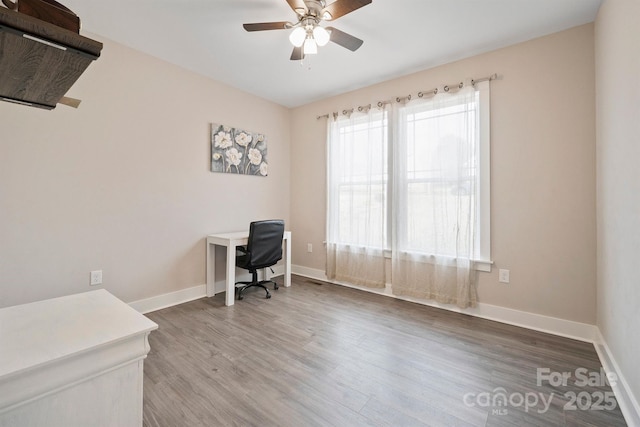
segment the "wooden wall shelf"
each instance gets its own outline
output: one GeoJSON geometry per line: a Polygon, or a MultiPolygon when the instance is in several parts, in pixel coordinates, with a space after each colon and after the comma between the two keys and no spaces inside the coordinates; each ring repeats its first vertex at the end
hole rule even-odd
{"type": "Polygon", "coordinates": [[[68,30],[21,13],[0,7],[0,99],[7,101],[52,110],[91,63],[98,58],[103,47],[102,43],[87,38],[68,30]]]}

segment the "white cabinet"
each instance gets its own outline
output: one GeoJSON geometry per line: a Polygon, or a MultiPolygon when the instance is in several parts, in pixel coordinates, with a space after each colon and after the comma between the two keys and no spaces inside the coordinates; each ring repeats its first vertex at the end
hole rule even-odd
{"type": "Polygon", "coordinates": [[[149,351],[148,334],[158,326],[104,289],[79,294],[0,309],[0,427],[29,426],[117,426],[142,426],[142,399],[143,361],[149,351]]]}

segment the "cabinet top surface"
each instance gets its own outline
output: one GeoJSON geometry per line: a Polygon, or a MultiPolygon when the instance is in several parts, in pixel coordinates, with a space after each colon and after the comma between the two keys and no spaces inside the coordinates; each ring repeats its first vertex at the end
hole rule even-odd
{"type": "Polygon", "coordinates": [[[0,378],[88,350],[137,335],[143,335],[158,328],[156,324],[105,290],[104,289],[41,301],[0,309],[0,378]]]}

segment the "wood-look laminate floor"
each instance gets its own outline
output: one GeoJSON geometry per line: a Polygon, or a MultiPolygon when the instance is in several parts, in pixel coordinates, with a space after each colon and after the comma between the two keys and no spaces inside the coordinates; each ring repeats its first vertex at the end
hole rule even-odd
{"type": "Polygon", "coordinates": [[[144,366],[144,426],[153,426],[599,426],[626,426],[609,386],[581,385],[579,367],[595,378],[601,367],[593,345],[516,327],[294,276],[292,287],[272,291],[273,298],[266,300],[262,290],[250,291],[232,307],[224,307],[224,293],[148,314],[160,326],[149,337],[151,349],[144,366]],[[538,367],[553,373],[570,372],[566,384],[537,383],[538,367]]]}

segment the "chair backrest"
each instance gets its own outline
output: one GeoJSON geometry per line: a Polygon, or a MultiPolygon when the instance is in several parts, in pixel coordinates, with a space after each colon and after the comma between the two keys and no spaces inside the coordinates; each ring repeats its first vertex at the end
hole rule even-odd
{"type": "Polygon", "coordinates": [[[284,230],[284,220],[264,220],[260,221],[251,222],[248,240],[247,249],[250,259],[248,265],[254,268],[264,268],[269,267],[277,263],[282,257],[282,245],[284,230]]]}

